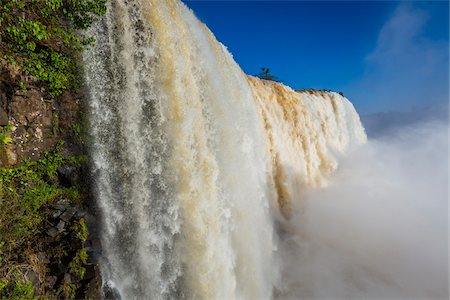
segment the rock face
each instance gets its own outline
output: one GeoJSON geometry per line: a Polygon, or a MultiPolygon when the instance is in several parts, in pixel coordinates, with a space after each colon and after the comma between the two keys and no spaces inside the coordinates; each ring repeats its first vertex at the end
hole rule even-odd
{"type": "Polygon", "coordinates": [[[25,89],[14,88],[13,82],[26,82],[30,80],[18,71],[14,66],[0,61],[0,126],[11,125],[8,135],[14,141],[7,145],[0,145],[0,166],[9,166],[20,164],[24,158],[37,159],[47,150],[52,147],[60,140],[64,140],[68,143],[67,147],[68,151],[79,152],[79,147],[71,140],[77,133],[75,129],[82,116],[82,94],[78,91],[67,92],[55,99],[51,99],[35,85],[24,83],[25,89]]]}
{"type": "MultiPolygon", "coordinates": [[[[85,241],[80,239],[74,231],[75,227],[86,219],[91,219],[95,217],[89,214],[80,206],[76,204],[70,204],[67,200],[61,199],[50,207],[53,212],[52,217],[48,219],[49,227],[40,239],[40,243],[53,249],[38,253],[44,258],[41,260],[46,268],[52,271],[50,276],[41,275],[42,279],[33,284],[37,290],[55,290],[57,286],[73,284],[77,287],[76,299],[98,299],[101,297],[100,293],[101,279],[100,272],[95,257],[98,254],[92,245],[94,241],[90,239],[85,241]],[[73,262],[77,254],[82,249],[86,250],[87,260],[82,265],[84,275],[80,278],[74,273],[70,263],[67,265],[69,261],[73,262]],[[58,248],[64,248],[68,252],[66,257],[62,258],[58,257],[58,248]]],[[[47,291],[47,295],[52,294],[47,291]]]]}
{"type": "MultiPolygon", "coordinates": [[[[42,208],[40,212],[45,221],[34,237],[35,243],[40,246],[32,252],[18,255],[18,257],[33,257],[33,262],[39,262],[42,268],[28,272],[25,279],[31,282],[36,294],[50,299],[59,298],[100,299],[101,275],[95,258],[101,255],[95,227],[96,220],[94,204],[89,194],[89,180],[85,178],[88,173],[85,165],[66,165],[56,168],[57,178],[49,183],[61,187],[75,189],[79,196],[79,202],[75,203],[63,199],[42,208]],[[81,221],[88,224],[89,235],[81,240],[75,230],[81,221]],[[87,256],[87,260],[79,258],[82,252],[87,256]],[[83,269],[76,269],[75,262],[83,269]],[[62,286],[64,287],[63,292],[57,289],[62,286]],[[77,294],[70,294],[71,288],[77,294]]],[[[56,98],[51,98],[36,84],[14,66],[0,59],[0,134],[5,132],[12,142],[5,143],[0,139],[0,168],[20,166],[25,159],[34,160],[40,159],[46,151],[53,150],[60,141],[64,141],[64,145],[61,149],[63,156],[68,157],[84,155],[84,147],[81,133],[83,126],[83,91],[69,91],[56,98]]]]}

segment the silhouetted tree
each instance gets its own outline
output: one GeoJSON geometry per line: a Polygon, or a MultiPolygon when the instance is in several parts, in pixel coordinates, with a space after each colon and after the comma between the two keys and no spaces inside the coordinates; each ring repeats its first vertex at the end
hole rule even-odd
{"type": "Polygon", "coordinates": [[[263,68],[265,67],[261,68],[261,72],[255,76],[261,79],[274,81],[279,82],[281,82],[277,77],[271,74],[269,74],[270,70],[269,68],[263,68]]]}

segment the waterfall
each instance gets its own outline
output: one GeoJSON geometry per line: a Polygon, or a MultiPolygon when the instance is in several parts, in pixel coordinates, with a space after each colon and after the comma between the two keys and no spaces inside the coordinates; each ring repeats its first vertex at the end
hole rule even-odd
{"type": "Polygon", "coordinates": [[[94,193],[101,212],[103,261],[101,265],[104,284],[114,288],[122,299],[170,299],[177,298],[220,299],[270,299],[280,275],[276,262],[277,236],[274,223],[289,218],[292,212],[292,202],[300,200],[304,187],[326,185],[327,179],[337,167],[338,160],[351,146],[365,141],[365,135],[358,116],[349,101],[335,93],[308,94],[296,92],[281,84],[246,76],[225,48],[185,5],[176,0],[111,0],[105,17],[91,29],[96,39],[96,45],[84,54],[86,84],[89,95],[89,117],[91,126],[94,193]]]}
{"type": "Polygon", "coordinates": [[[260,80],[254,77],[247,78],[254,92],[254,100],[259,109],[265,128],[271,161],[270,165],[271,183],[276,190],[277,204],[282,214],[288,218],[291,214],[293,202],[299,202],[304,187],[322,187],[327,185],[327,179],[336,170],[339,158],[353,146],[365,142],[366,136],[358,115],[355,111],[353,105],[345,98],[335,92],[296,92],[284,85],[271,81],[260,80]]]}

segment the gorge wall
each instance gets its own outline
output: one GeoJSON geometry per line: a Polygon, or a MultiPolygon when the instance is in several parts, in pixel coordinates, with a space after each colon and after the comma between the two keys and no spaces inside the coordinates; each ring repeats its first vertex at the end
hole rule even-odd
{"type": "Polygon", "coordinates": [[[0,274],[0,299],[33,299],[38,296],[44,299],[69,298],[100,298],[101,279],[94,253],[101,248],[95,245],[95,206],[89,192],[86,125],[83,90],[79,88],[70,90],[57,97],[51,97],[34,77],[27,74],[16,65],[0,59],[0,274]]]}
{"type": "Polygon", "coordinates": [[[6,145],[0,144],[0,167],[20,165],[25,158],[35,160],[39,159],[45,151],[52,149],[59,141],[63,140],[67,143],[65,147],[68,155],[80,154],[82,150],[77,139],[81,133],[79,129],[83,120],[83,96],[81,90],[74,90],[66,92],[57,98],[51,97],[35,84],[33,79],[14,65],[1,60],[0,65],[1,74],[0,79],[0,127],[11,127],[4,133],[14,141],[6,145]],[[23,89],[17,87],[17,82],[26,82],[23,89]]]}

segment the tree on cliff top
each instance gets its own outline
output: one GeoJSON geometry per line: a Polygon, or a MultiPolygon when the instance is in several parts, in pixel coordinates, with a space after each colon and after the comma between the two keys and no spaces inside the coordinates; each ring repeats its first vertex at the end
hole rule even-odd
{"type": "Polygon", "coordinates": [[[255,75],[257,77],[261,79],[274,81],[279,82],[281,82],[277,77],[271,74],[269,74],[270,70],[269,68],[263,68],[265,67],[261,68],[261,72],[260,73],[255,75]]]}

